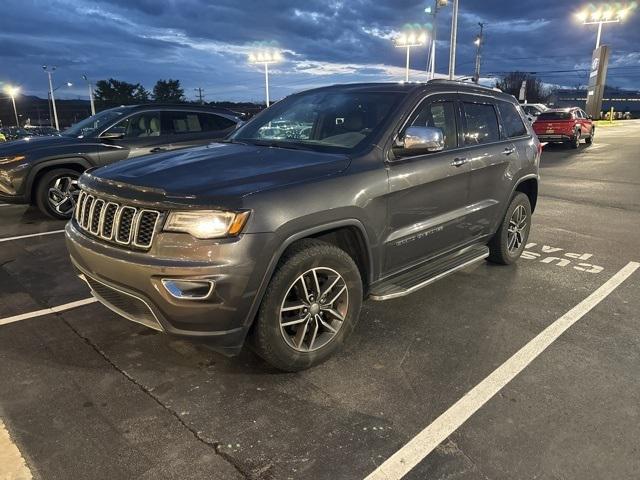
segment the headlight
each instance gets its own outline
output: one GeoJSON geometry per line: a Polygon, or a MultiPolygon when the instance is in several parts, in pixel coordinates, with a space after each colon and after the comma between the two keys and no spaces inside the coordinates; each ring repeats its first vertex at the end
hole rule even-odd
{"type": "Polygon", "coordinates": [[[249,212],[243,212],[239,213],[211,210],[196,210],[192,211],[171,211],[164,227],[165,231],[188,233],[194,237],[200,239],[208,239],[239,235],[249,216],[249,212]]]}

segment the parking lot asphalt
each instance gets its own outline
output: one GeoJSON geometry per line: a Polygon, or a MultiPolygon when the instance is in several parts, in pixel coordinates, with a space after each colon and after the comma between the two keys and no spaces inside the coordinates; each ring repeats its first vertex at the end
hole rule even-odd
{"type": "MultiPolygon", "coordinates": [[[[163,335],[122,319],[97,303],[0,326],[0,417],[35,479],[205,478],[210,479],[362,479],[551,324],[591,294],[630,261],[640,261],[640,140],[635,134],[640,122],[628,121],[598,131],[595,145],[576,151],[553,145],[545,147],[541,165],[541,192],[525,256],[515,266],[500,267],[484,263],[463,270],[412,295],[382,303],[366,301],[356,330],[341,353],[315,369],[290,375],[271,370],[249,350],[234,358],[224,358],[201,345],[163,335]]],[[[640,269],[583,317],[418,464],[405,479],[633,479],[640,470],[640,319],[640,269]]],[[[8,238],[60,230],[64,224],[43,219],[33,208],[0,205],[0,320],[89,297],[86,286],[73,274],[60,233],[1,241],[8,238]]]]}

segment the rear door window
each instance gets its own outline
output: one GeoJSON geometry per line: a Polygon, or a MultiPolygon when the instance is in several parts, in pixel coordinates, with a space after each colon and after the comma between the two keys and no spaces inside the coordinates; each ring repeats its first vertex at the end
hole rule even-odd
{"type": "Polygon", "coordinates": [[[527,130],[521,116],[513,104],[501,101],[497,104],[500,115],[505,136],[511,138],[527,135],[527,130]]]}
{"type": "Polygon", "coordinates": [[[491,104],[463,102],[463,112],[464,124],[463,137],[465,146],[481,145],[488,143],[500,141],[499,125],[495,107],[491,104]]]}

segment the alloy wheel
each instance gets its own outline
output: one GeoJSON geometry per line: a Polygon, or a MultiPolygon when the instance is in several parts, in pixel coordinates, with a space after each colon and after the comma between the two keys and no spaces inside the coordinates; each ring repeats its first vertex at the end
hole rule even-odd
{"type": "Polygon", "coordinates": [[[333,340],[344,323],[349,307],[348,289],[345,281],[339,273],[332,269],[325,267],[318,267],[309,270],[298,277],[290,286],[281,305],[280,312],[280,330],[285,340],[290,347],[299,352],[310,352],[321,348],[333,340]]]}
{"type": "Polygon", "coordinates": [[[77,184],[77,177],[73,177],[68,175],[64,175],[56,178],[52,183],[48,191],[48,197],[47,197],[50,207],[57,213],[62,216],[68,216],[72,214],[79,191],[77,184]]]}
{"type": "Polygon", "coordinates": [[[525,240],[525,236],[527,227],[527,215],[525,207],[522,205],[518,205],[511,215],[507,232],[507,247],[509,252],[513,253],[517,251],[525,240]]]}

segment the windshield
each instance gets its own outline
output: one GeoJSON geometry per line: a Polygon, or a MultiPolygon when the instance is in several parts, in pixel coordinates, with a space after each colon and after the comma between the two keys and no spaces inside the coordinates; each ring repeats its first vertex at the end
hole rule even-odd
{"type": "Polygon", "coordinates": [[[66,130],[62,132],[63,135],[77,137],[87,137],[98,133],[98,131],[109,125],[115,120],[124,115],[127,111],[127,109],[116,108],[103,111],[93,116],[87,118],[75,124],[66,130]]]}
{"type": "Polygon", "coordinates": [[[232,141],[288,148],[307,148],[313,150],[343,152],[351,151],[375,133],[381,126],[401,97],[401,93],[379,92],[312,92],[290,97],[275,104],[258,117],[251,121],[241,128],[231,137],[232,141]]]}
{"type": "Polygon", "coordinates": [[[538,120],[567,120],[572,118],[571,113],[567,112],[543,112],[538,116],[538,120]]]}

